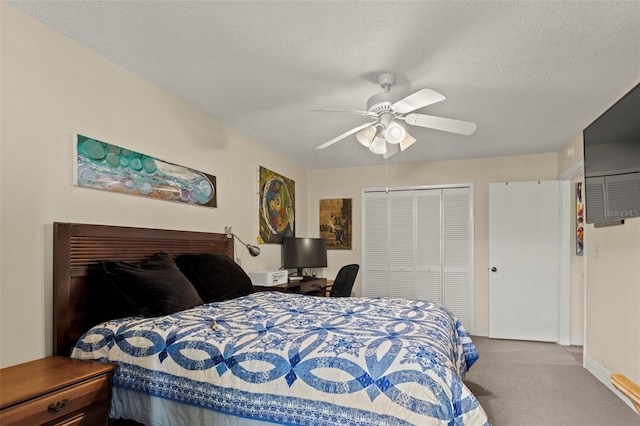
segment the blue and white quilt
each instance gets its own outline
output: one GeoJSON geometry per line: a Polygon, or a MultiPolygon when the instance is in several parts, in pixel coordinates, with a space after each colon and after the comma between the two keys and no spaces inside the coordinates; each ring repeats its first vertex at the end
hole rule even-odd
{"type": "Polygon", "coordinates": [[[289,425],[488,425],[485,413],[474,396],[463,383],[464,374],[478,357],[475,347],[457,319],[444,307],[423,301],[380,298],[328,298],[269,292],[261,292],[224,302],[208,304],[164,317],[152,318],[129,318],[110,321],[92,328],[78,341],[71,357],[114,363],[119,366],[114,375],[114,388],[146,394],[156,398],[242,418],[289,425]]]}

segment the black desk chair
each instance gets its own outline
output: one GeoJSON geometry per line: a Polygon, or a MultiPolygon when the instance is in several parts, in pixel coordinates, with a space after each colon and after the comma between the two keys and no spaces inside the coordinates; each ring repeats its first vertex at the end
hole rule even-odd
{"type": "Polygon", "coordinates": [[[329,291],[329,297],[350,297],[351,293],[359,268],[359,264],[350,264],[342,267],[339,271],[332,285],[326,289],[329,291]]]}

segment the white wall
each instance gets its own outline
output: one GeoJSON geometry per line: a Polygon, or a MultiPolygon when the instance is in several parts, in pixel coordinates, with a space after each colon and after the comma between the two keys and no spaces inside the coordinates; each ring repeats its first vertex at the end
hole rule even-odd
{"type": "MultiPolygon", "coordinates": [[[[0,2],[1,78],[0,221],[0,367],[39,358],[52,352],[52,222],[58,221],[220,232],[229,224],[246,243],[255,241],[258,230],[257,195],[257,167],[263,165],[296,181],[296,204],[296,230],[305,233],[307,212],[307,171],[285,159],[49,28],[4,2],[0,2]],[[219,208],[209,208],[82,188],[73,185],[73,136],[76,132],[217,176],[219,208]]],[[[280,245],[261,245],[262,255],[253,259],[238,245],[241,264],[247,270],[280,267],[280,245]]]]}

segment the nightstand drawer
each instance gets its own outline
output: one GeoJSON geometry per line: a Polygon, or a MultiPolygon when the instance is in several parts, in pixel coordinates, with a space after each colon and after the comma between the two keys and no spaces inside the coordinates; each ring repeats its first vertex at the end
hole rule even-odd
{"type": "Polygon", "coordinates": [[[110,402],[106,402],[92,407],[91,409],[80,413],[72,418],[66,419],[55,425],[57,426],[106,426],[108,423],[108,418],[110,410],[110,402]]]}
{"type": "Polygon", "coordinates": [[[110,400],[110,378],[106,375],[52,393],[20,404],[0,412],[0,422],[3,426],[12,425],[36,425],[50,422],[68,415],[72,414],[76,411],[84,409],[92,404],[110,400]]]}

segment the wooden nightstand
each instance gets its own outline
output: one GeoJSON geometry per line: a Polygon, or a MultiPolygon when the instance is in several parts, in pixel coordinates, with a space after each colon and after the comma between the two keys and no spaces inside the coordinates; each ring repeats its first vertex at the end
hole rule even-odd
{"type": "Polygon", "coordinates": [[[116,367],[110,364],[77,360],[58,356],[54,356],[6,368],[0,370],[0,424],[4,426],[13,425],[62,425],[67,426],[107,424],[111,398],[112,380],[112,372],[116,367]]]}

